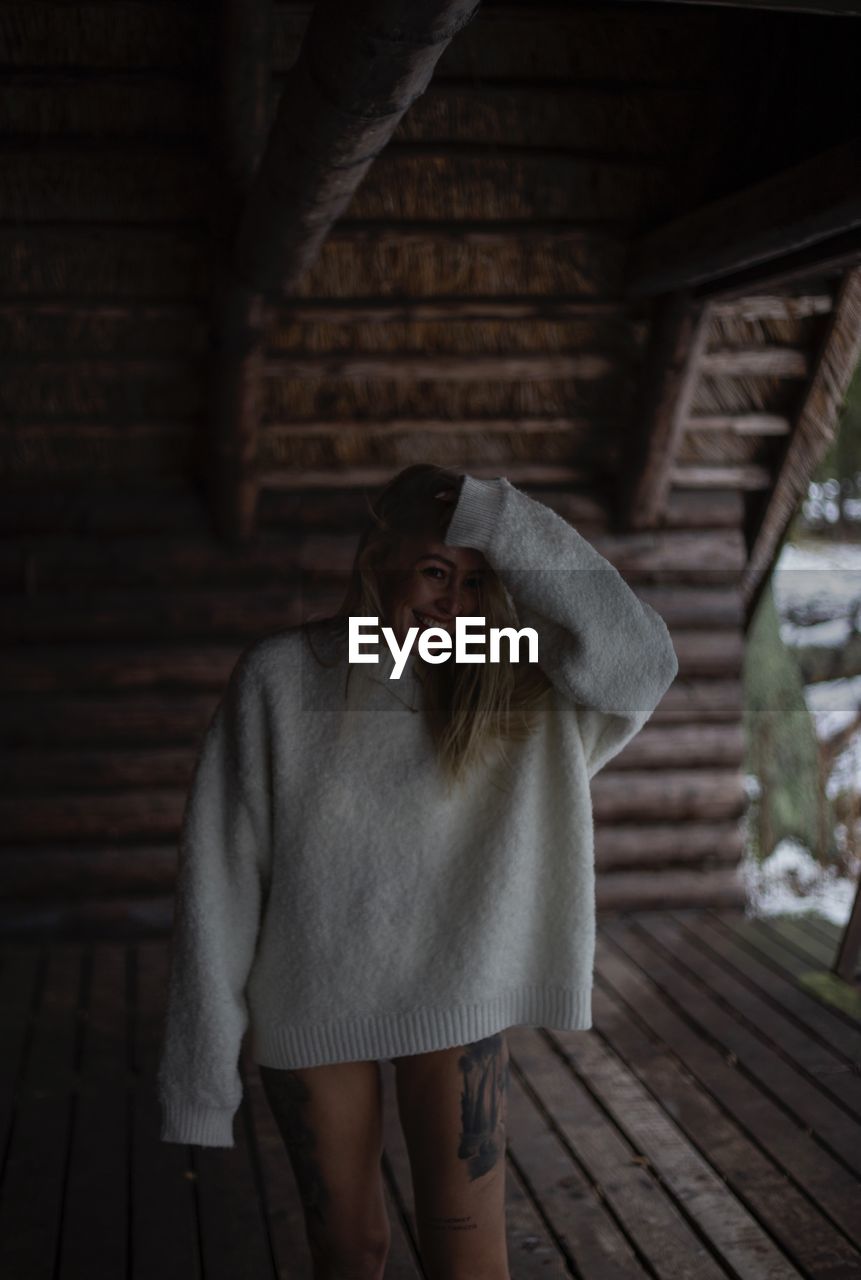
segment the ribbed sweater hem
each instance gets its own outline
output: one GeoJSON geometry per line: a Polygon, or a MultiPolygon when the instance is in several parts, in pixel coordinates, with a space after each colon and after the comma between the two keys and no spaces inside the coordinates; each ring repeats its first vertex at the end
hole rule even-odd
{"type": "Polygon", "coordinates": [[[198,1106],[162,1096],[161,1101],[162,1122],[160,1136],[161,1141],[208,1146],[233,1146],[232,1126],[236,1107],[224,1109],[198,1106]]]}
{"type": "Polygon", "coordinates": [[[264,1028],[252,1024],[251,1053],[257,1064],[279,1068],[296,1068],[336,1062],[367,1060],[409,1055],[468,1044],[515,1025],[540,1026],[552,1029],[588,1029],[591,1025],[591,987],[572,989],[537,985],[517,988],[486,1001],[442,1010],[428,1008],[397,1014],[342,1018],[308,1025],[270,1025],[264,1028]]]}

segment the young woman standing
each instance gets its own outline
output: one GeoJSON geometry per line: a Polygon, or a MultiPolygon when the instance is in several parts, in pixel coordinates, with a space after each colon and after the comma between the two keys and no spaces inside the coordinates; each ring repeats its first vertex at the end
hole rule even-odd
{"type": "Polygon", "coordinates": [[[243,1094],[237,1062],[245,1029],[300,1189],[316,1280],[382,1278],[390,1235],[381,1182],[381,1059],[395,1063],[398,1110],[410,1157],[422,1260],[429,1280],[508,1280],[505,1222],[505,1112],[508,1065],[507,1027],[523,1025],[570,1029],[590,1027],[595,921],[590,778],[640,730],[677,674],[677,660],[666,626],[598,552],[562,518],[503,479],[484,481],[419,464],[398,474],[378,496],[359,544],[345,602],[333,617],[258,640],[242,653],[202,745],[183,823],[167,1017],[159,1073],[163,1141],[232,1147],[232,1123],[243,1094]],[[401,645],[428,630],[442,641],[460,616],[483,618],[487,627],[531,627],[538,636],[538,663],[514,660],[503,643],[499,663],[432,662],[412,647],[398,679],[392,653],[381,647],[378,663],[349,663],[348,619],[377,618],[401,645]]]}

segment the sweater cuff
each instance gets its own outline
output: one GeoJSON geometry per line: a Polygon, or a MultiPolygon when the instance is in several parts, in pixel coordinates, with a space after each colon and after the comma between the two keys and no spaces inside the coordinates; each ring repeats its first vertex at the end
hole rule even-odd
{"type": "Polygon", "coordinates": [[[183,1104],[172,1101],[163,1101],[161,1105],[162,1110],[161,1141],[212,1147],[234,1147],[233,1120],[236,1109],[222,1109],[183,1104]]]}
{"type": "Polygon", "coordinates": [[[458,500],[444,539],[445,545],[470,547],[483,551],[490,547],[511,485],[502,477],[487,481],[478,480],[465,475],[458,500]]]}

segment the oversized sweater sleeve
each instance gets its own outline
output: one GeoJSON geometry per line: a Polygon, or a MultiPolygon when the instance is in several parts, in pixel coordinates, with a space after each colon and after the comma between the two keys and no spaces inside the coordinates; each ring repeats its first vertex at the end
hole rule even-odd
{"type": "Polygon", "coordinates": [[[641,729],[678,673],[678,661],[665,623],[658,613],[639,599],[613,566],[559,514],[512,486],[505,477],[483,482],[466,475],[446,534],[445,543],[479,549],[511,595],[521,626],[533,626],[538,636],[538,663],[562,696],[575,703],[590,779],[641,729]]]}
{"type": "Polygon", "coordinates": [[[267,719],[261,679],[256,672],[248,649],[240,656],[203,739],[186,803],[180,843],[166,1015],[157,1074],[162,1141],[221,1147],[233,1147],[233,1119],[243,1097],[238,1057],[249,1019],[244,989],[255,953],[262,906],[269,885],[271,830],[267,719]]]}

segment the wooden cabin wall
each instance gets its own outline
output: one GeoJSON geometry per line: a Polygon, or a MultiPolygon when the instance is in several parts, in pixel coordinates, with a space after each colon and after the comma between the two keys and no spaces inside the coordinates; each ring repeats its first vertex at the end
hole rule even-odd
{"type": "MultiPolygon", "coordinates": [[[[569,517],[669,623],[681,673],[643,733],[593,781],[601,907],[737,901],[734,868],[743,846],[742,611],[736,585],[746,556],[739,493],[674,489],[663,529],[643,535],[614,534],[607,512],[637,407],[651,311],[622,297],[630,238],[716,191],[715,163],[726,150],[734,87],[725,62],[736,35],[720,9],[492,6],[445,53],[432,86],[405,119],[294,297],[275,307],[267,340],[259,450],[259,533],[246,549],[227,549],[215,539],[199,489],[196,444],[204,439],[214,176],[209,152],[215,27],[209,7],[139,1],[58,5],[29,0],[0,7],[2,165],[0,169],[0,406],[7,428],[1,440],[0,568],[4,600],[2,691],[4,932],[50,928],[142,932],[168,927],[183,806],[199,742],[241,647],[339,598],[368,490],[412,460],[437,460],[477,475],[506,475],[569,517]]],[[[297,51],[308,7],[275,6],[273,96],[297,51]]]]}

